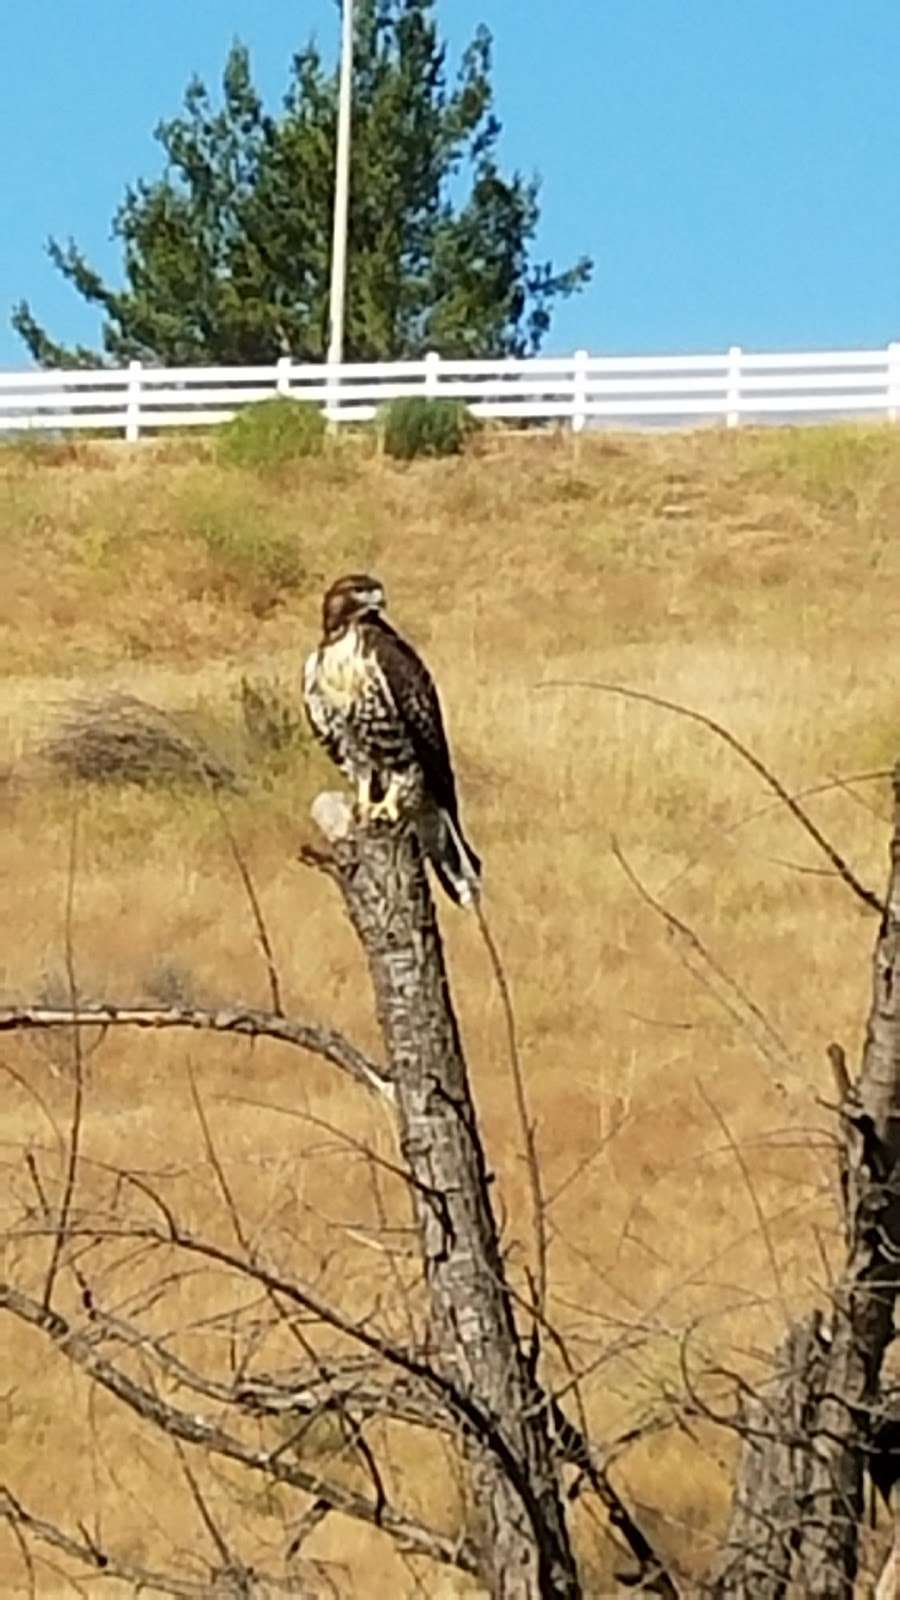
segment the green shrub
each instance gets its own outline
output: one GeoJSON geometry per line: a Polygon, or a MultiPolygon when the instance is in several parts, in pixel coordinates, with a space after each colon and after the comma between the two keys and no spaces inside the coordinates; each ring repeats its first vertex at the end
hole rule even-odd
{"type": "Polygon", "coordinates": [[[411,460],[421,456],[448,456],[462,453],[468,436],[477,428],[476,420],[462,401],[416,396],[390,401],[380,408],[377,421],[385,453],[397,460],[411,460]]]}
{"type": "Polygon", "coordinates": [[[219,459],[226,464],[255,469],[280,468],[299,458],[320,454],[326,430],[326,419],[317,405],[279,397],[249,405],[218,430],[217,441],[219,459]]]}

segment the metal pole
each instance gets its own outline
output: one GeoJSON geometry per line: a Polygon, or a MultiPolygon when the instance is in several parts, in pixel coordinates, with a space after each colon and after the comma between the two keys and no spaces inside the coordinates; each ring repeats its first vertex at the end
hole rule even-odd
{"type": "Polygon", "coordinates": [[[327,360],[331,364],[340,364],[343,357],[348,207],[354,25],[353,20],[354,0],[343,0],[335,185],[330,294],[330,328],[327,360]]]}

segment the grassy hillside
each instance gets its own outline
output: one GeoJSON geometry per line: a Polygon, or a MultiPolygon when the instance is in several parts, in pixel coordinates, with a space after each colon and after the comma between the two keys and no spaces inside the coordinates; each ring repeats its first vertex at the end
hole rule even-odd
{"type": "MultiPolygon", "coordinates": [[[[761,1375],[787,1314],[819,1293],[840,1250],[825,1045],[860,1048],[873,922],[747,766],[709,732],[673,714],[560,679],[624,684],[684,703],[728,724],[805,802],[866,884],[883,886],[890,796],[885,779],[836,780],[883,770],[900,752],[895,656],[900,584],[900,435],[886,427],[633,436],[485,438],[472,458],[398,468],[343,442],[332,455],[272,478],[215,465],[202,441],[17,447],[0,450],[0,871],[8,936],[0,952],[0,1001],[65,995],[64,922],[73,794],[36,759],[43,737],[69,699],[116,688],[193,715],[208,741],[244,773],[242,790],[220,802],[256,881],[292,1014],[333,1023],[371,1050],[378,1046],[360,959],[328,886],[295,864],[312,796],[334,776],[306,742],[281,759],[256,760],[239,712],[241,676],[292,685],[317,632],[320,589],[342,569],[372,569],[386,583],[393,619],[424,651],[442,688],[470,836],[485,861],[487,912],[507,965],[552,1212],[552,1314],[584,1371],[589,1414],[600,1435],[659,1412],[710,1364],[761,1375]],[[693,931],[673,932],[648,895],[693,931]]],[[[391,1156],[385,1118],[326,1068],[268,1044],[117,1035],[91,1056],[84,1135],[86,1195],[104,1164],[153,1172],[205,1231],[230,1236],[189,1094],[193,1071],[235,1196],[277,1256],[358,1307],[389,1291],[394,1259],[371,1245],[380,1207],[400,1219],[404,1202],[340,1141],[346,1133],[391,1156]]],[[[267,1002],[266,976],[217,804],[203,789],[80,787],[73,935],[78,985],[87,996],[267,1002]]],[[[171,1457],[108,1400],[93,1398],[23,1328],[5,1325],[0,1474],[34,1510],[93,1527],[148,1565],[209,1542],[171,1457]]],[[[458,1004],[513,1268],[527,1260],[529,1210],[499,1003],[474,923],[448,906],[442,911],[458,1004]]],[[[688,1573],[702,1570],[726,1512],[730,1445],[722,1434],[670,1428],[623,1457],[618,1477],[666,1550],[688,1573]]],[[[50,1183],[72,1083],[66,1044],[4,1039],[3,1171],[18,1205],[26,1192],[21,1147],[34,1149],[50,1183]]],[[[464,1587],[399,1559],[380,1536],[330,1517],[307,1543],[341,1594],[452,1595],[464,1587]]],[[[395,1441],[390,1479],[400,1498],[452,1528],[446,1460],[395,1441]]],[[[162,1326],[178,1327],[222,1308],[215,1278],[174,1280],[156,1309],[162,1326]]],[[[597,1593],[612,1593],[618,1557],[593,1512],[575,1511],[577,1538],[597,1593]]],[[[283,1540],[284,1505],[240,1489],[247,1549],[268,1552],[283,1540]]],[[[46,1247],[19,1241],[9,1247],[18,1280],[39,1294],[46,1247]]],[[[211,1469],[204,1484],[220,1514],[233,1522],[234,1483],[211,1469]]],[[[139,1293],[147,1265],[120,1267],[116,1294],[139,1293]]],[[[325,1439],[320,1459],[366,1488],[356,1464],[335,1468],[325,1439]]],[[[0,1565],[26,1579],[9,1540],[0,1565]]],[[[59,1573],[41,1570],[37,1590],[55,1594],[59,1573]]]]}

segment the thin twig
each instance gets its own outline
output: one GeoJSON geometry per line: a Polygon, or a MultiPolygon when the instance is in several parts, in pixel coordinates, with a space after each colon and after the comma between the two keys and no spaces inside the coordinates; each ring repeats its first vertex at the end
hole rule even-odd
{"type": "Polygon", "coordinates": [[[783,1282],[774,1247],[768,1222],[763,1211],[754,1182],[742,1150],[733,1135],[725,1116],[705,1089],[700,1081],[696,1080],[696,1089],[707,1108],[716,1121],[738,1166],[755,1214],[766,1251],[786,1330],[790,1331],[792,1321],[786,1299],[783,1282]]]}
{"type": "Polygon", "coordinates": [[[433,1207],[440,1198],[439,1191],[422,1183],[414,1174],[382,1156],[366,1143],[330,1121],[304,1109],[284,1106],[271,1101],[244,1095],[227,1094],[220,1098],[231,1104],[240,1104],[286,1116],[304,1122],[329,1134],[363,1156],[366,1160],[402,1182],[408,1190],[419,1193],[428,1205],[433,1207]]]}
{"type": "Polygon", "coordinates": [[[874,892],[863,885],[840,854],[782,783],[755,754],[724,726],[705,714],[663,697],[623,685],[591,680],[551,680],[535,685],[537,689],[583,689],[594,690],[657,706],[696,722],[718,736],[746,761],[769,786],[826,856],[841,878],[862,902],[881,916],[885,912],[883,903],[874,892]]]}
{"type": "MultiPolygon", "coordinates": [[[[259,944],[265,961],[273,1012],[277,1016],[283,1016],[283,1010],[280,981],[274,951],[253,879],[226,812],[216,785],[212,780],[209,764],[210,751],[204,741],[200,741],[195,753],[196,769],[214,805],[248,900],[259,944]]],[[[177,723],[170,712],[162,712],[163,716],[178,733],[177,723]]]]}
{"type": "MultiPolygon", "coordinates": [[[[880,781],[892,778],[893,768],[878,768],[845,775],[832,775],[826,780],[821,780],[793,791],[792,798],[797,801],[830,793],[835,790],[842,790],[850,797],[852,793],[851,785],[880,781]]],[[[783,803],[779,800],[767,802],[722,827],[721,832],[726,836],[777,809],[783,803]]],[[[890,821],[873,810],[872,814],[885,821],[890,821]]]]}
{"type": "Polygon", "coordinates": [[[476,896],[473,903],[478,923],[499,991],[506,1024],[510,1064],[518,1116],[523,1143],[531,1200],[537,1281],[534,1299],[537,1322],[543,1322],[547,1295],[547,1260],[548,1250],[545,1206],[540,1165],[535,1135],[535,1126],[530,1117],[518,1044],[515,1018],[510,990],[498,949],[488,924],[480,898],[476,896]]]}
{"type": "Polygon", "coordinates": [[[200,1518],[216,1549],[219,1559],[226,1571],[243,1575],[243,1564],[236,1561],[207,1505],[197,1480],[191,1469],[181,1441],[174,1436],[172,1441],[184,1477],[200,1518]]]}
{"type": "Polygon", "coordinates": [[[255,926],[258,941],[265,960],[273,1011],[276,1016],[284,1016],[280,980],[272,943],[252,877],[219,795],[206,774],[207,784],[248,899],[255,926]]]}
{"type": "Polygon", "coordinates": [[[188,1081],[193,1106],[200,1126],[206,1152],[228,1212],[236,1239],[248,1256],[252,1255],[243,1227],[238,1209],[216,1150],[192,1068],[188,1066],[188,1081]]]}
{"type": "MultiPolygon", "coordinates": [[[[498,1460],[537,1526],[540,1522],[540,1510],[526,1469],[489,1412],[450,1378],[441,1373],[427,1361],[374,1332],[362,1322],[356,1322],[313,1292],[249,1259],[173,1225],[164,1232],[149,1226],[111,1228],[95,1225],[83,1231],[94,1240],[117,1238],[155,1240],[227,1267],[274,1292],[382,1358],[417,1379],[447,1407],[458,1423],[469,1429],[498,1460]]],[[[56,1341],[94,1377],[94,1359],[89,1365],[71,1353],[83,1343],[58,1314],[37,1306],[11,1285],[0,1282],[0,1310],[7,1309],[36,1325],[56,1341]]],[[[118,1394],[132,1381],[114,1368],[112,1374],[98,1379],[118,1394]]],[[[202,1443],[210,1426],[203,1421],[201,1433],[179,1431],[179,1437],[202,1443]]],[[[19,1230],[19,1237],[39,1230],[19,1230]]]]}
{"type": "MultiPolygon", "coordinates": [[[[614,835],[611,839],[612,854],[639,896],[663,921],[670,932],[678,934],[762,1028],[764,1035],[774,1043],[781,1059],[775,1063],[782,1069],[786,1066],[794,1073],[798,1070],[788,1046],[755,1001],[706,948],[693,929],[653,895],[639,877],[624,855],[614,835]]],[[[731,1001],[713,989],[719,1002],[742,1027],[748,1027],[746,1019],[731,1001]]],[[[768,1060],[773,1060],[770,1052],[751,1028],[751,1037],[768,1060]]],[[[695,972],[690,963],[686,963],[690,971],[695,972]]]]}
{"type": "MultiPolygon", "coordinates": [[[[83,1109],[84,1081],[84,1066],[80,1030],[76,1022],[72,1034],[74,1084],[72,1110],[68,1144],[68,1156],[58,1223],[44,1287],[43,1304],[46,1311],[50,1306],[67,1228],[76,1180],[83,1109]]],[[[78,835],[78,806],[73,802],[71,823],[65,911],[65,958],[71,1013],[76,1015],[79,1009],[74,960],[73,921],[78,835]]]]}

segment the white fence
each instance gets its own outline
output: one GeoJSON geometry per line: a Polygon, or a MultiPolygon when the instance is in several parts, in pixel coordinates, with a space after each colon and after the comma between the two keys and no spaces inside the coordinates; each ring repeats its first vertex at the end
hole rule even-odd
{"type": "Polygon", "coordinates": [[[121,430],[128,442],[156,429],[213,425],[231,418],[241,406],[280,394],[321,405],[335,421],[366,421],[386,399],[420,395],[461,399],[481,418],[563,420],[578,432],[588,424],[687,425],[706,419],[736,426],[743,420],[782,420],[866,414],[897,420],[900,409],[900,342],[881,349],[824,352],[748,353],[735,346],[723,354],[672,356],[592,356],[581,350],[571,356],[514,360],[446,360],[433,353],[420,360],[383,363],[295,364],[288,356],[268,366],[153,368],[134,361],[125,369],[83,369],[0,373],[0,430],[121,430]]]}

